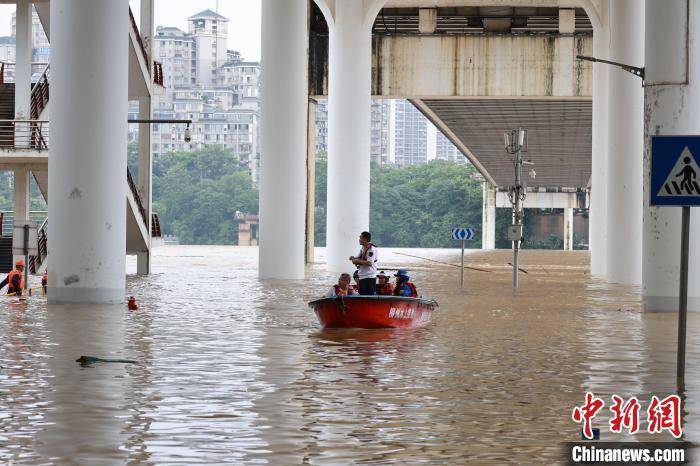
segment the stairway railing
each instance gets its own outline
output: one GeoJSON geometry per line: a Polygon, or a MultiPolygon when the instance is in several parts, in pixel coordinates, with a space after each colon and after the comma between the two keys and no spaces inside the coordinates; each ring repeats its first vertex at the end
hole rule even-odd
{"type": "Polygon", "coordinates": [[[49,101],[50,66],[51,65],[47,65],[43,73],[37,82],[33,86],[31,94],[30,115],[31,119],[38,119],[42,112],[46,107],[49,101]]]}
{"type": "Polygon", "coordinates": [[[162,237],[158,214],[156,213],[152,213],[151,218],[151,236],[155,238],[159,238],[162,237]]]}
{"type": "Polygon", "coordinates": [[[49,122],[46,120],[0,120],[0,148],[37,150],[39,151],[48,150],[49,140],[49,122]]]}
{"type": "Polygon", "coordinates": [[[127,179],[129,187],[137,205],[138,209],[143,221],[144,225],[148,226],[148,219],[147,215],[146,210],[143,205],[137,188],[134,181],[131,172],[127,167],[127,179]]]}
{"type": "Polygon", "coordinates": [[[37,274],[48,254],[47,240],[48,230],[48,216],[37,231],[38,243],[38,256],[29,256],[28,269],[31,274],[37,274]]]}
{"type": "Polygon", "coordinates": [[[158,62],[159,61],[154,61],[154,83],[161,86],[164,86],[164,80],[162,67],[162,63],[158,62]]]}

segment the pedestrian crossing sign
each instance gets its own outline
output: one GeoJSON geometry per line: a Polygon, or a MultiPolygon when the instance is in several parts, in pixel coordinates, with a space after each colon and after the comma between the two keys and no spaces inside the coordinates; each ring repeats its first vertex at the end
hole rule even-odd
{"type": "Polygon", "coordinates": [[[700,167],[697,162],[700,158],[700,136],[653,136],[652,141],[650,205],[665,206],[700,206],[700,167]]]}

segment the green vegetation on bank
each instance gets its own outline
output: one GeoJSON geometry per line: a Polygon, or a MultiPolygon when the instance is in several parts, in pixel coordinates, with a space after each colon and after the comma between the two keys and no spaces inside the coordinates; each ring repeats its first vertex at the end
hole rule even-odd
{"type": "MultiPolygon", "coordinates": [[[[163,233],[177,236],[182,244],[237,244],[237,223],[234,218],[235,211],[258,213],[258,190],[252,186],[247,164],[242,164],[232,152],[213,146],[204,150],[193,152],[178,152],[161,155],[153,160],[153,210],[158,213],[163,233]]],[[[131,158],[130,169],[135,173],[135,159],[131,158]]]]}
{"type": "MultiPolygon", "coordinates": [[[[424,165],[397,167],[380,167],[374,164],[371,168],[370,220],[370,229],[373,233],[373,240],[384,246],[434,248],[455,247],[457,243],[450,238],[451,228],[458,226],[470,226],[475,228],[476,238],[469,242],[469,247],[481,248],[482,184],[473,178],[476,171],[472,165],[436,160],[424,165]]],[[[325,245],[326,179],[327,160],[320,156],[316,165],[316,204],[315,243],[319,246],[325,245]]]]}
{"type": "MultiPolygon", "coordinates": [[[[482,200],[482,186],[475,176],[476,171],[472,165],[435,160],[425,165],[397,167],[371,166],[370,228],[377,243],[383,246],[434,248],[457,247],[458,243],[449,238],[451,229],[456,226],[468,226],[475,229],[475,239],[467,244],[471,248],[481,248],[482,200]]],[[[235,212],[258,213],[258,190],[252,184],[246,163],[241,163],[231,151],[213,146],[200,151],[167,153],[157,157],[153,163],[153,195],[154,211],[159,214],[162,231],[166,234],[177,236],[182,244],[237,244],[237,223],[234,218],[235,212]]],[[[316,160],[315,218],[315,242],[317,246],[325,246],[326,224],[326,183],[327,161],[322,153],[316,160]]],[[[498,247],[509,247],[507,240],[507,227],[510,223],[510,210],[497,208],[496,242],[498,247]]],[[[553,249],[561,249],[563,243],[560,235],[551,235],[546,241],[525,243],[523,247],[553,249]]],[[[129,167],[137,179],[137,147],[132,143],[129,147],[129,167]]],[[[525,234],[534,224],[535,216],[528,209],[525,216],[525,234]]],[[[0,188],[0,207],[7,184],[1,183],[0,188]]]]}

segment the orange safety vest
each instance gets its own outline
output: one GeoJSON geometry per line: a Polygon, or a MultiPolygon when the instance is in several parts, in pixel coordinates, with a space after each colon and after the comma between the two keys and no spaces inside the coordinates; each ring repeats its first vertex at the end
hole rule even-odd
{"type": "Polygon", "coordinates": [[[393,286],[392,284],[387,282],[385,285],[381,286],[377,285],[376,290],[377,295],[393,295],[393,290],[394,292],[393,286]]]}
{"type": "Polygon", "coordinates": [[[13,269],[8,275],[8,287],[7,294],[16,293],[21,293],[21,291],[24,287],[23,273],[17,269],[13,269]],[[19,275],[20,281],[19,290],[16,290],[13,285],[13,279],[15,275],[19,275]]]}

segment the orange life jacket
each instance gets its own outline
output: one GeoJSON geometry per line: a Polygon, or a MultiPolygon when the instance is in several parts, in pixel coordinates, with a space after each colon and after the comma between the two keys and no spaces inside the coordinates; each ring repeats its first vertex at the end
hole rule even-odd
{"type": "Polygon", "coordinates": [[[377,295],[393,295],[393,293],[394,289],[392,284],[388,282],[385,285],[381,286],[377,285],[376,290],[377,295]]]}
{"type": "Polygon", "coordinates": [[[23,273],[17,269],[13,269],[8,275],[8,287],[7,294],[15,293],[20,294],[23,288],[24,288],[24,284],[23,273]],[[19,277],[19,289],[15,289],[13,285],[13,278],[18,275],[19,277]]]}

